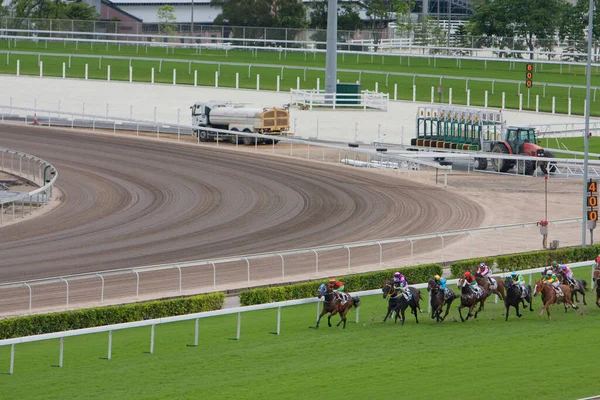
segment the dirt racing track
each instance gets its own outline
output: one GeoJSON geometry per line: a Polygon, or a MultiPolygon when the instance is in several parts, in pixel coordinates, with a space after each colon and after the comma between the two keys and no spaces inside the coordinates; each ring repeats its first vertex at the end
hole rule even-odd
{"type": "MultiPolygon", "coordinates": [[[[0,229],[0,281],[5,282],[137,266],[293,249],[371,239],[377,239],[478,226],[483,220],[484,210],[466,198],[431,186],[339,165],[304,161],[281,156],[255,155],[222,147],[199,146],[102,134],[90,134],[37,127],[0,125],[1,146],[28,152],[49,161],[60,171],[58,185],[65,198],[57,208],[39,217],[0,229]]],[[[219,283],[242,281],[246,278],[245,267],[232,264],[230,268],[219,268],[219,283]]],[[[148,273],[143,279],[146,287],[160,292],[169,283],[164,275],[148,273]]],[[[72,298],[98,295],[97,291],[73,282],[71,289],[72,298]]],[[[253,269],[253,279],[271,278],[282,272],[267,266],[253,269]]],[[[343,266],[347,257],[342,252],[322,261],[322,268],[343,266]]],[[[299,275],[305,273],[302,261],[286,260],[286,270],[299,275]]],[[[373,262],[373,254],[362,254],[360,249],[352,253],[352,263],[373,262]]],[[[3,303],[18,302],[16,294],[4,289],[0,294],[3,303]]],[[[197,278],[192,272],[184,276],[184,285],[191,288],[197,278]]],[[[118,277],[107,296],[120,296],[118,277]]],[[[131,294],[131,279],[122,282],[124,294],[131,294]]],[[[44,295],[37,290],[33,302],[44,301],[44,295]]],[[[426,245],[417,250],[426,251],[426,245]]]]}

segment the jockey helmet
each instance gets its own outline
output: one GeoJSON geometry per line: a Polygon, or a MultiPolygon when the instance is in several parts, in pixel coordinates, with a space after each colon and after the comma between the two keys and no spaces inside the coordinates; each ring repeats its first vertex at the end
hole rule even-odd
{"type": "Polygon", "coordinates": [[[564,272],[565,271],[567,270],[567,266],[566,265],[562,265],[561,268],[564,272]]]}
{"type": "Polygon", "coordinates": [[[395,272],[394,275],[395,278],[399,278],[401,276],[400,272],[395,272]]]}
{"type": "Polygon", "coordinates": [[[465,277],[470,277],[471,275],[470,271],[466,271],[464,274],[465,277]]]}
{"type": "Polygon", "coordinates": [[[435,280],[440,280],[441,279],[440,275],[437,275],[437,273],[434,277],[435,280]]]}
{"type": "Polygon", "coordinates": [[[486,266],[486,264],[482,262],[483,263],[480,263],[479,267],[481,268],[485,268],[486,266]]]}
{"type": "Polygon", "coordinates": [[[554,273],[550,270],[548,270],[546,273],[547,276],[550,276],[554,273]]]}
{"type": "Polygon", "coordinates": [[[553,261],[552,266],[555,267],[558,265],[557,261],[553,261]]]}
{"type": "Polygon", "coordinates": [[[516,277],[517,275],[517,274],[514,270],[511,274],[512,277],[516,277]]]}
{"type": "Polygon", "coordinates": [[[330,278],[329,281],[331,283],[335,283],[336,281],[336,279],[334,278],[330,278]]]}

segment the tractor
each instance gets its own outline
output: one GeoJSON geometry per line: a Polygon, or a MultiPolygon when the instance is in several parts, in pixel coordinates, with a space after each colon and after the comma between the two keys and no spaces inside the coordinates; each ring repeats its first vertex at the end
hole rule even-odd
{"type": "MultiPolygon", "coordinates": [[[[521,127],[511,127],[506,128],[500,141],[487,141],[482,144],[482,150],[494,153],[507,154],[513,154],[526,156],[554,158],[554,154],[537,145],[535,128],[521,127]]],[[[491,160],[493,168],[498,172],[507,172],[516,165],[518,174],[533,175],[536,169],[536,160],[522,160],[493,158],[491,160]]],[[[537,162],[537,164],[543,174],[548,174],[548,172],[555,172],[557,166],[549,162],[537,162]]],[[[475,169],[484,170],[487,168],[487,158],[475,158],[475,169]]]]}

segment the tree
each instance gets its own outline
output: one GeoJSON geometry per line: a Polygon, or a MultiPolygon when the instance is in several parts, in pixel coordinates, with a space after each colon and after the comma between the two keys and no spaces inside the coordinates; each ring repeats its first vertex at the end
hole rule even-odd
{"type": "Polygon", "coordinates": [[[222,11],[216,18],[213,23],[218,24],[234,26],[265,27],[298,28],[304,28],[307,26],[306,9],[303,3],[296,0],[211,0],[211,6],[220,7],[222,11]]]}
{"type": "Polygon", "coordinates": [[[66,6],[64,13],[66,19],[77,20],[97,20],[99,17],[95,7],[82,2],[77,3],[72,3],[66,6]]]}
{"type": "Polygon", "coordinates": [[[455,46],[459,49],[455,51],[455,54],[464,56],[467,55],[471,55],[471,51],[462,50],[466,48],[471,48],[472,44],[469,39],[467,27],[463,23],[456,28],[455,34],[455,46]]]}
{"type": "Polygon", "coordinates": [[[551,39],[554,35],[558,26],[562,0],[486,0],[474,9],[471,21],[473,34],[480,35],[510,37],[519,36],[523,38],[532,58],[534,49],[540,46],[540,41],[544,39],[551,39]]]}
{"type": "Polygon", "coordinates": [[[176,31],[176,24],[175,26],[176,19],[175,14],[175,10],[173,6],[168,4],[166,4],[158,8],[157,14],[157,18],[159,22],[159,33],[164,33],[168,35],[173,35],[176,31]]]}
{"type": "MultiPolygon", "coordinates": [[[[363,28],[364,24],[357,10],[357,6],[353,3],[342,3],[339,8],[337,26],[339,31],[352,31],[363,28]]],[[[310,10],[310,20],[309,27],[317,29],[326,29],[327,25],[328,11],[328,0],[321,0],[311,3],[310,10]]]]}

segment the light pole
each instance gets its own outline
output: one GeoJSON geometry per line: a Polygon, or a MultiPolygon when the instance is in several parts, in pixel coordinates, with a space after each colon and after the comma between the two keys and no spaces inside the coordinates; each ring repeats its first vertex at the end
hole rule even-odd
{"type": "MultiPolygon", "coordinates": [[[[325,93],[331,94],[336,92],[337,78],[337,24],[338,4],[337,0],[328,0],[327,38],[326,61],[326,70],[325,93]]],[[[335,98],[330,100],[335,101],[335,98]]]]}
{"type": "Polygon", "coordinates": [[[589,0],[588,33],[588,51],[587,58],[586,81],[586,96],[585,119],[584,144],[583,198],[582,217],[582,247],[586,247],[587,210],[587,192],[588,170],[589,134],[590,107],[591,65],[593,29],[594,0],[589,0]]]}

